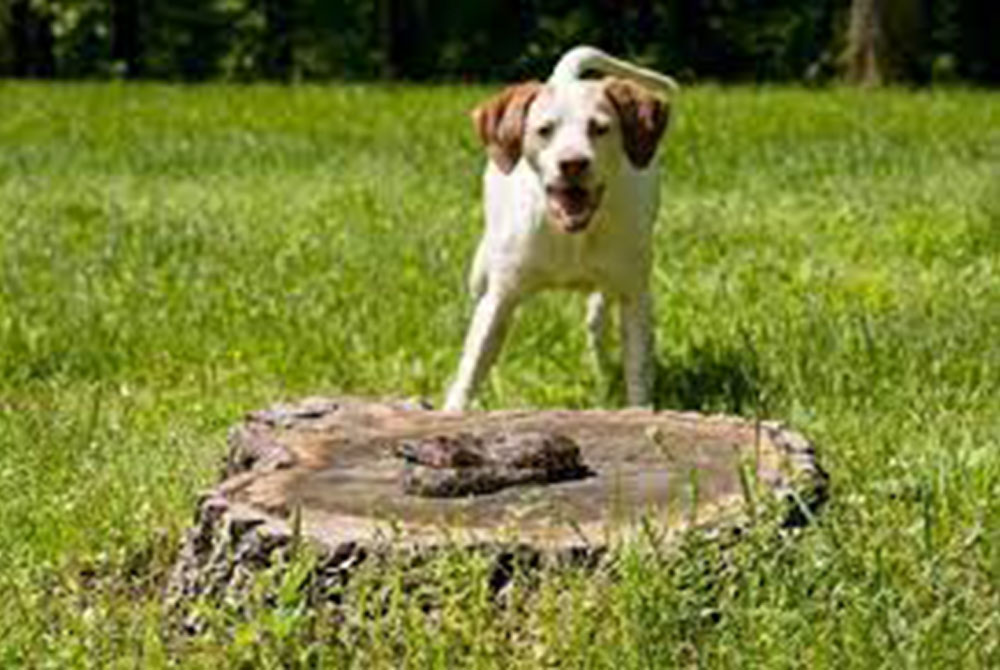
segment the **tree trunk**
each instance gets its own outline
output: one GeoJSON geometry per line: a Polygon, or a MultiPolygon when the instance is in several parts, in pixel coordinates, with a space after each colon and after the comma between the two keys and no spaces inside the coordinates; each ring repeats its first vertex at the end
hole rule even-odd
{"type": "Polygon", "coordinates": [[[427,36],[432,28],[429,19],[429,3],[425,0],[379,0],[379,20],[380,45],[383,58],[383,76],[387,78],[421,79],[433,75],[433,58],[429,56],[427,49],[427,36]]]}
{"type": "Polygon", "coordinates": [[[30,0],[14,0],[10,6],[10,38],[13,49],[13,63],[12,72],[15,77],[50,77],[55,74],[54,41],[50,17],[42,14],[33,8],[30,0]]]}
{"type": "Polygon", "coordinates": [[[142,42],[140,31],[140,0],[113,0],[111,4],[111,44],[112,58],[124,64],[124,76],[131,79],[143,75],[142,42]]]}
{"type": "Polygon", "coordinates": [[[920,81],[925,75],[922,60],[926,34],[923,0],[852,0],[846,47],[843,57],[846,77],[849,81],[864,86],[877,86],[896,81],[920,81]]]}
{"type": "Polygon", "coordinates": [[[376,0],[376,13],[379,59],[380,76],[385,79],[393,79],[398,75],[394,58],[394,35],[393,26],[394,4],[393,0],[376,0]]]}
{"type": "Polygon", "coordinates": [[[287,80],[291,77],[294,63],[292,39],[292,22],[290,2],[286,0],[263,0],[263,11],[265,22],[266,45],[264,51],[264,61],[263,65],[264,75],[270,79],[287,80]]]}

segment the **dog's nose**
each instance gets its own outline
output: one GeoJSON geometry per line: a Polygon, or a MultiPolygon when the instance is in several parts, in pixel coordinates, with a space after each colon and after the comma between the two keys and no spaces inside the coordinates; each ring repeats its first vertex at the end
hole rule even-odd
{"type": "Polygon", "coordinates": [[[591,162],[589,158],[578,156],[576,157],[566,158],[559,160],[559,168],[562,175],[568,178],[578,178],[588,171],[591,162]]]}

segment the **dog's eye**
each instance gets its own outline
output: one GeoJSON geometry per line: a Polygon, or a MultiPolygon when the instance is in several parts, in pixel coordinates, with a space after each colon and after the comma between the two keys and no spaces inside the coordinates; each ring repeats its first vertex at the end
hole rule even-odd
{"type": "Polygon", "coordinates": [[[594,137],[599,137],[608,133],[610,129],[610,125],[607,122],[595,120],[590,120],[588,127],[588,133],[594,137]]]}
{"type": "Polygon", "coordinates": [[[552,135],[555,128],[555,123],[549,122],[538,127],[537,132],[538,136],[544,139],[549,139],[552,135]]]}

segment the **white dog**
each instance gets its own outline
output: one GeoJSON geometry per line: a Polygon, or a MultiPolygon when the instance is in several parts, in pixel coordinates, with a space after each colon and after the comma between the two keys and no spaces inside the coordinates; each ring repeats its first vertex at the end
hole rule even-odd
{"type": "Polygon", "coordinates": [[[548,288],[566,288],[590,292],[587,320],[589,346],[603,369],[602,336],[606,298],[619,300],[627,395],[630,405],[649,405],[653,379],[650,283],[652,228],[657,215],[659,184],[655,152],[668,123],[668,102],[655,94],[676,92],[677,86],[669,77],[628,64],[591,47],[576,47],[563,56],[547,83],[530,82],[512,86],[474,110],[474,122],[490,157],[484,178],[486,230],[474,258],[469,286],[477,301],[457,375],[447,395],[445,409],[464,410],[498,353],[516,305],[529,293],[548,288]],[[582,78],[590,71],[613,76],[600,80],[582,78]]]}

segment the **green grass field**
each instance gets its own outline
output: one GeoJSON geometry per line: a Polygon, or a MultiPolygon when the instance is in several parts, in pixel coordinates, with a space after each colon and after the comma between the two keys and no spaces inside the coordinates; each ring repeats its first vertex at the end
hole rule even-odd
{"type": "MultiPolygon", "coordinates": [[[[372,564],[345,590],[341,609],[308,609],[292,574],[277,578],[278,599],[203,605],[208,627],[195,637],[173,633],[158,589],[199,491],[214,482],[225,447],[225,430],[243,411],[302,394],[425,395],[437,402],[458,357],[469,309],[463,278],[481,226],[478,189],[483,158],[464,114],[487,90],[447,88],[34,85],[0,83],[0,665],[6,667],[539,667],[1000,668],[1000,94],[974,91],[880,92],[694,88],[683,95],[665,154],[664,205],[658,225],[655,275],[660,405],[785,419],[815,440],[832,482],[831,499],[814,525],[791,537],[756,531],[725,555],[695,538],[665,554],[626,546],[614,566],[593,573],[571,569],[521,576],[499,602],[486,589],[482,556],[447,555],[407,574],[400,565],[372,564]]],[[[480,400],[484,407],[619,405],[622,391],[603,387],[586,364],[582,300],[544,296],[528,304],[480,400]]]]}

